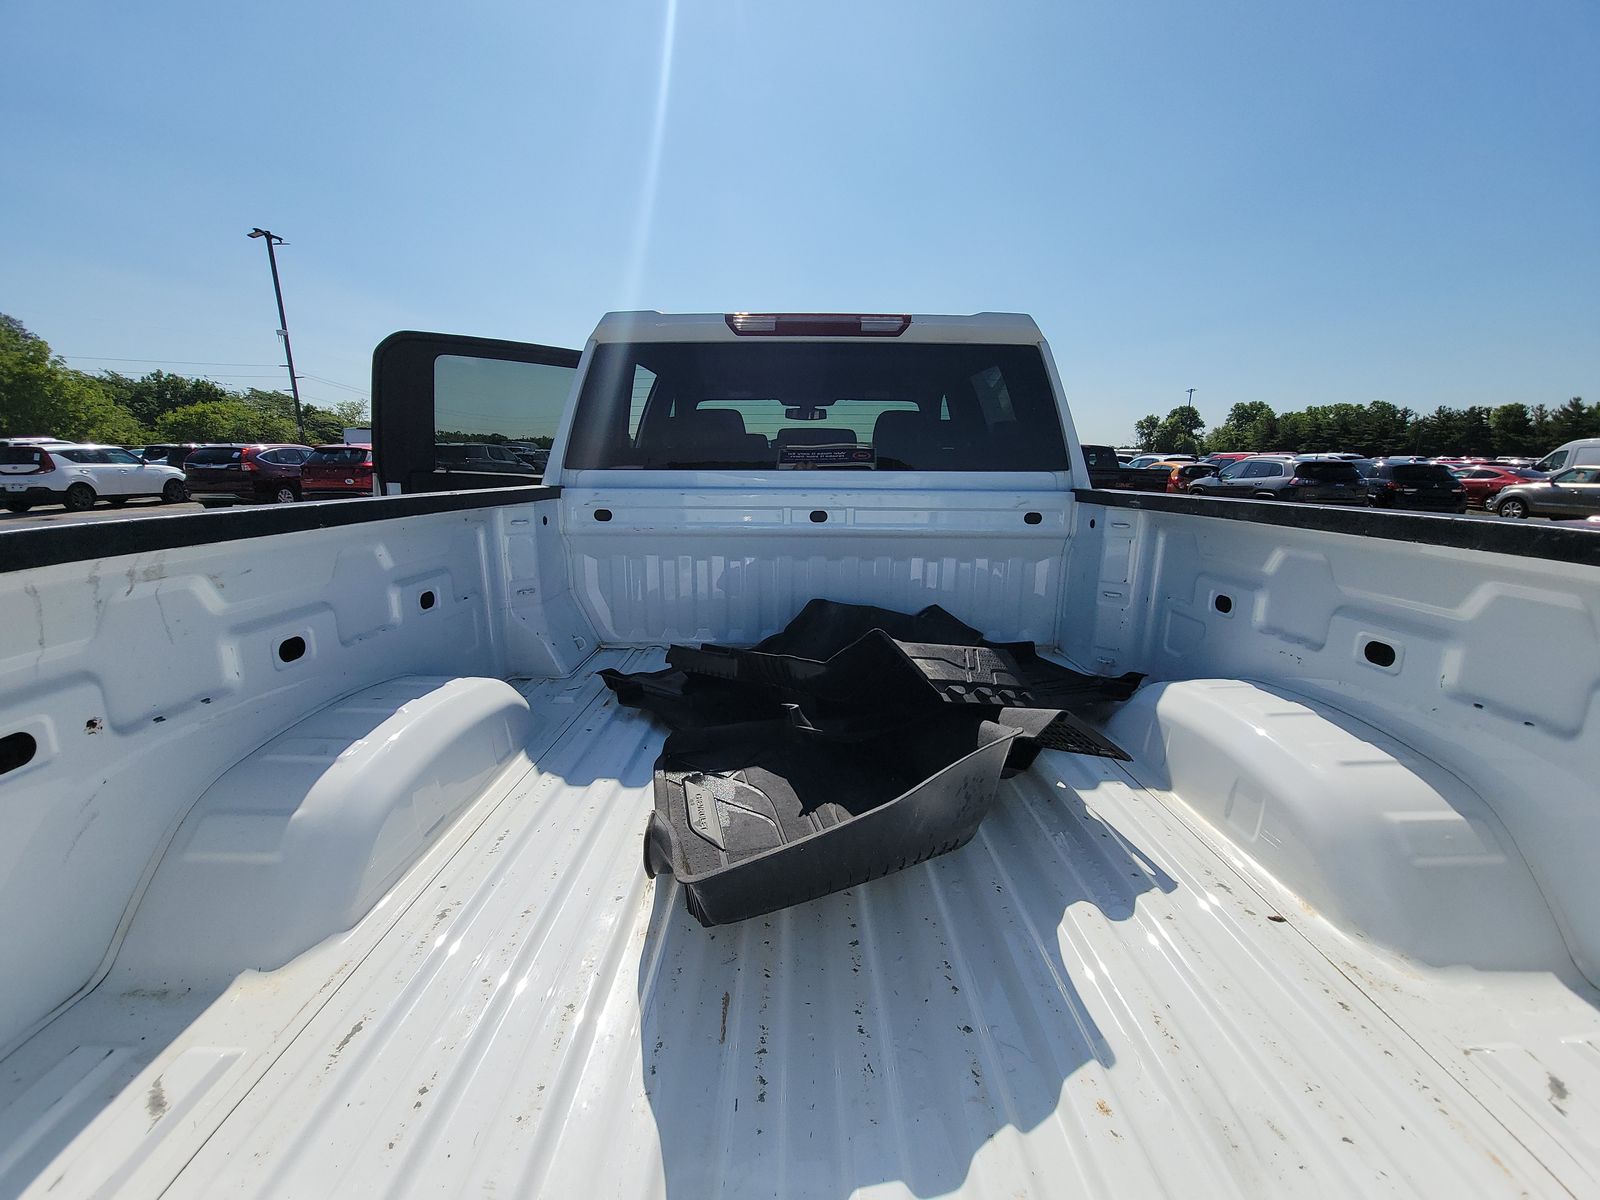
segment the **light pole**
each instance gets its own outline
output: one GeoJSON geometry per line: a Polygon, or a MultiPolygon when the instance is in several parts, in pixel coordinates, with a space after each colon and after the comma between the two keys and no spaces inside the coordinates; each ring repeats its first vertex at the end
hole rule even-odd
{"type": "Polygon", "coordinates": [[[274,248],[276,244],[286,244],[282,238],[266,230],[257,227],[252,229],[248,235],[252,239],[264,239],[266,244],[280,322],[278,332],[284,343],[286,362],[290,378],[297,434],[304,443],[305,437],[297,379],[295,372],[278,270],[276,264],[274,248]]]}
{"type": "Polygon", "coordinates": [[[1199,450],[1198,441],[1198,436],[1193,429],[1198,424],[1196,411],[1193,404],[1193,394],[1196,389],[1192,387],[1187,389],[1189,413],[1191,424],[1191,437],[1194,437],[1197,443],[1196,449],[1199,450]]]}

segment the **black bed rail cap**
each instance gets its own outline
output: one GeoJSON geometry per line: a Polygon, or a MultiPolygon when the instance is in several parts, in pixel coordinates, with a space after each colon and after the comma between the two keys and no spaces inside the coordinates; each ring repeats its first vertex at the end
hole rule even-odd
{"type": "Polygon", "coordinates": [[[1073,495],[1081,502],[1112,508],[1144,510],[1291,528],[1319,530],[1343,535],[1480,551],[1589,566],[1600,566],[1600,529],[1591,530],[1536,521],[1467,517],[1451,514],[1425,514],[1355,507],[1209,497],[1187,494],[1075,488],[1073,495]]]}
{"type": "Polygon", "coordinates": [[[232,506],[213,511],[94,520],[0,530],[0,573],[179,548],[357,525],[434,514],[518,505],[558,497],[559,487],[532,486],[376,497],[348,498],[259,507],[232,506]]]}

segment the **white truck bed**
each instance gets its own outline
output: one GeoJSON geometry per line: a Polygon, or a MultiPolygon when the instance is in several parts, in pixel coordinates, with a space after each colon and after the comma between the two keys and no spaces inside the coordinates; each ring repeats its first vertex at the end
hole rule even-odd
{"type": "MultiPolygon", "coordinates": [[[[1045,752],[1032,770],[1003,784],[996,810],[965,849],[869,885],[736,926],[704,930],[689,917],[671,880],[646,881],[639,858],[661,728],[616,701],[589,672],[530,685],[536,769],[480,798],[355,929],[282,967],[174,996],[158,987],[117,988],[115,974],[6,1059],[0,1081],[0,1195],[328,1196],[337,1195],[657,1196],[1366,1195],[1591,1195],[1600,1190],[1600,1022],[1594,993],[1540,972],[1417,971],[1340,933],[1244,860],[1172,796],[1142,788],[1117,763],[1045,752]]],[[[661,651],[603,651],[590,665],[653,670],[661,651]]]]}

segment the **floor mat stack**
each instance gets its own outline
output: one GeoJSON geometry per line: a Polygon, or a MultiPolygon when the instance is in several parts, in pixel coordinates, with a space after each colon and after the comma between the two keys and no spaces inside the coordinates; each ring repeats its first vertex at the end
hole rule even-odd
{"type": "Polygon", "coordinates": [[[646,673],[599,672],[621,702],[650,712],[672,729],[655,766],[654,809],[644,838],[647,874],[671,873],[683,884],[690,913],[708,927],[767,913],[881,876],[958,848],[971,838],[993,803],[1000,777],[1029,767],[1042,747],[1120,759],[1129,757],[1070,711],[1127,699],[1143,677],[1132,673],[1113,678],[1084,675],[1039,657],[1032,643],[992,643],[936,605],[914,614],[813,599],[785,629],[750,648],[672,646],[664,670],[646,673]]]}

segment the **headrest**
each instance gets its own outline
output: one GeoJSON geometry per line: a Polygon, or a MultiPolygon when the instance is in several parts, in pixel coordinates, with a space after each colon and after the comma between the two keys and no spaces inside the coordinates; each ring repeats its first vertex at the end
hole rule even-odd
{"type": "Polygon", "coordinates": [[[941,425],[920,412],[891,411],[880,414],[874,425],[874,451],[879,469],[939,470],[949,456],[941,441],[941,425]]]}
{"type": "Polygon", "coordinates": [[[742,416],[738,411],[722,409],[698,409],[688,418],[697,436],[715,439],[742,436],[747,433],[742,416]]]}

